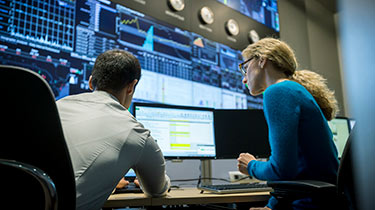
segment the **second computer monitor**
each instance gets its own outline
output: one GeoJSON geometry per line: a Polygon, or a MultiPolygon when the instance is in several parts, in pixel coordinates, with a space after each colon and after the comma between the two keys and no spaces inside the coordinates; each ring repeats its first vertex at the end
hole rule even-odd
{"type": "Polygon", "coordinates": [[[268,127],[264,115],[263,110],[215,110],[215,123],[216,157],[222,159],[228,159],[237,158],[240,153],[249,153],[259,158],[268,158],[270,155],[270,148],[268,138],[268,127]]]}
{"type": "Polygon", "coordinates": [[[151,131],[151,135],[157,142],[165,157],[168,158],[213,158],[216,156],[214,131],[214,118],[213,109],[191,107],[175,106],[161,104],[133,103],[133,113],[139,122],[151,131]]]}
{"type": "Polygon", "coordinates": [[[338,152],[338,157],[341,158],[343,152],[347,141],[349,137],[349,135],[351,128],[350,122],[348,118],[344,117],[337,117],[329,121],[328,122],[328,123],[333,135],[333,140],[337,148],[338,152]]]}

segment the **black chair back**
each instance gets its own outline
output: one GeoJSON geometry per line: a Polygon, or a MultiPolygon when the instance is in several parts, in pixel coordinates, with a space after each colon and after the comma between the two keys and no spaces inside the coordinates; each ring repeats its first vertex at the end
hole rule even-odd
{"type": "Polygon", "coordinates": [[[337,188],[339,199],[346,206],[350,209],[358,209],[355,193],[355,182],[353,162],[354,162],[352,154],[352,142],[355,141],[356,133],[356,127],[354,127],[350,134],[345,146],[340,162],[338,173],[337,184],[337,188]]]}
{"type": "Polygon", "coordinates": [[[58,210],[75,209],[75,201],[76,197],[74,173],[69,153],[63,133],[54,97],[52,92],[46,81],[37,74],[27,69],[11,66],[6,66],[0,65],[0,90],[4,93],[1,97],[1,128],[0,159],[5,159],[14,160],[36,166],[49,175],[55,184],[58,198],[58,210]]]}

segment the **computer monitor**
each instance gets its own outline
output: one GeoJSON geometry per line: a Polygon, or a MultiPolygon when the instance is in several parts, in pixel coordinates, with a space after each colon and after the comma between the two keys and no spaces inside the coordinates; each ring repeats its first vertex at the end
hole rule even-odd
{"type": "Polygon", "coordinates": [[[169,159],[190,158],[204,159],[205,158],[215,158],[216,154],[215,146],[214,117],[213,109],[192,107],[166,105],[162,104],[134,103],[133,106],[133,113],[137,120],[150,130],[153,137],[158,144],[163,153],[164,157],[169,159]]]}
{"type": "Polygon", "coordinates": [[[130,168],[128,172],[125,174],[124,178],[129,181],[134,181],[135,177],[136,179],[136,174],[134,170],[131,168],[130,168]]]}
{"type": "Polygon", "coordinates": [[[279,20],[279,16],[277,0],[216,0],[235,10],[257,21],[258,22],[263,24],[271,28],[276,31],[280,31],[279,20]]]}
{"type": "Polygon", "coordinates": [[[330,121],[328,123],[333,135],[333,140],[337,148],[338,153],[338,157],[341,158],[342,154],[346,144],[351,129],[350,128],[350,122],[348,118],[344,117],[335,117],[337,118],[333,119],[330,121]]]}
{"type": "Polygon", "coordinates": [[[264,115],[263,110],[215,110],[214,117],[215,115],[215,131],[216,153],[216,158],[226,159],[237,158],[240,153],[245,153],[247,152],[259,158],[268,158],[270,155],[270,148],[268,140],[268,127],[264,115]]]}

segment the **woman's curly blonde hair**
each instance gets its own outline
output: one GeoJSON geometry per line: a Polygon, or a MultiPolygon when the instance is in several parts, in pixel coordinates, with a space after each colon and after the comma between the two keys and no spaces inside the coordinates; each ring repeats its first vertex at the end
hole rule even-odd
{"type": "Polygon", "coordinates": [[[309,70],[296,70],[298,65],[295,54],[291,48],[284,42],[274,38],[264,38],[254,43],[247,46],[248,47],[241,52],[246,61],[250,57],[266,58],[270,61],[291,80],[297,82],[305,87],[310,93],[314,98],[322,111],[326,119],[329,121],[333,119],[338,111],[338,104],[333,91],[328,88],[326,79],[320,75],[316,73],[309,70]]]}

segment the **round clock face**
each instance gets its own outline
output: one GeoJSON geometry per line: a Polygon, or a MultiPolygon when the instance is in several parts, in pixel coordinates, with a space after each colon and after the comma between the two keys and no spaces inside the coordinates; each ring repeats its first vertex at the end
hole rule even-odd
{"type": "Polygon", "coordinates": [[[171,8],[172,9],[176,11],[182,11],[184,9],[185,5],[184,0],[170,0],[168,1],[171,8]]]}
{"type": "Polygon", "coordinates": [[[260,38],[259,37],[258,33],[254,30],[250,30],[249,33],[249,39],[254,43],[258,41],[259,41],[260,38]]]}
{"type": "Polygon", "coordinates": [[[210,8],[208,7],[204,7],[202,8],[201,8],[200,12],[200,16],[204,23],[208,24],[212,24],[214,21],[214,14],[210,8]]]}
{"type": "Polygon", "coordinates": [[[229,34],[234,36],[238,35],[240,30],[239,29],[239,24],[234,19],[230,19],[226,22],[226,26],[225,24],[227,30],[229,34]]]}

